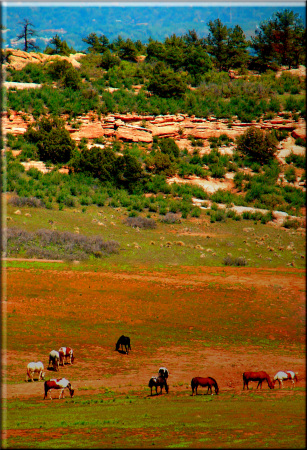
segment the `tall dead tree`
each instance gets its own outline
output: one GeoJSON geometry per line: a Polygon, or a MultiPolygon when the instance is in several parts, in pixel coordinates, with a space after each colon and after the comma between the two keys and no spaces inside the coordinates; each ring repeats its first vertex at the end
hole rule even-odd
{"type": "Polygon", "coordinates": [[[25,19],[21,22],[18,22],[22,25],[23,29],[22,33],[19,34],[16,39],[18,41],[22,39],[24,40],[24,51],[27,52],[30,50],[37,50],[39,47],[35,44],[35,40],[32,37],[37,36],[37,32],[32,28],[30,28],[35,26],[27,19],[25,19]]]}

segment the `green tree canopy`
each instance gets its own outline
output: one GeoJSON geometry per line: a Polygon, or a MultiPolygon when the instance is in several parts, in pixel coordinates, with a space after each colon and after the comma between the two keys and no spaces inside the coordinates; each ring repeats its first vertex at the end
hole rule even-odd
{"type": "Polygon", "coordinates": [[[60,163],[67,163],[70,159],[72,154],[76,147],[74,142],[71,138],[69,132],[65,129],[63,121],[58,118],[50,118],[44,117],[30,126],[24,135],[25,138],[28,142],[36,144],[39,154],[40,159],[43,161],[50,161],[55,164],[60,163]]]}
{"type": "Polygon", "coordinates": [[[121,59],[129,61],[136,61],[137,59],[138,50],[132,40],[128,38],[126,41],[122,41],[119,47],[118,51],[118,55],[121,59]]]}
{"type": "Polygon", "coordinates": [[[50,45],[54,45],[54,48],[47,46],[44,52],[44,53],[54,55],[59,55],[68,56],[71,54],[77,53],[76,52],[73,48],[68,46],[67,42],[65,40],[61,40],[57,33],[50,41],[50,45]]]}
{"type": "Polygon", "coordinates": [[[174,70],[166,66],[165,63],[158,61],[154,67],[148,85],[148,90],[161,97],[178,97],[182,96],[185,92],[187,88],[187,74],[183,72],[184,73],[175,73],[174,70]]]}
{"type": "Polygon", "coordinates": [[[261,66],[280,65],[287,65],[290,69],[292,65],[296,66],[304,61],[305,57],[306,35],[306,30],[303,25],[303,22],[299,15],[290,10],[286,9],[287,10],[275,12],[270,20],[264,21],[259,26],[256,36],[251,38],[251,47],[256,51],[256,60],[261,66]]]}
{"type": "Polygon", "coordinates": [[[214,63],[220,72],[233,68],[246,67],[249,57],[248,49],[249,43],[246,39],[242,29],[237,24],[233,29],[223,25],[220,19],[216,19],[214,22],[210,21],[208,25],[210,32],[208,36],[205,40],[205,47],[207,51],[212,57],[214,63]]]}
{"type": "Polygon", "coordinates": [[[109,147],[103,148],[96,146],[89,149],[86,148],[81,151],[75,151],[71,162],[71,166],[75,172],[82,172],[98,178],[102,181],[107,181],[114,182],[117,172],[116,164],[117,158],[113,149],[109,147]]]}
{"type": "Polygon", "coordinates": [[[108,39],[104,34],[100,36],[97,36],[97,34],[93,32],[86,37],[81,40],[83,41],[89,45],[88,50],[91,53],[104,53],[109,47],[110,43],[108,39]]]}
{"type": "Polygon", "coordinates": [[[271,161],[274,157],[277,150],[277,146],[278,142],[273,134],[265,132],[259,129],[254,127],[250,127],[241,135],[237,137],[236,141],[237,145],[237,151],[244,157],[246,157],[252,161],[260,163],[262,165],[267,163],[271,161]]]}

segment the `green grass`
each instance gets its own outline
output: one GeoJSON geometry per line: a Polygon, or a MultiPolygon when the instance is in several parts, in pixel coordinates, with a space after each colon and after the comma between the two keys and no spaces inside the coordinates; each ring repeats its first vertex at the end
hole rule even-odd
{"type": "MultiPolygon", "coordinates": [[[[184,219],[181,224],[170,225],[161,223],[158,215],[153,215],[157,222],[157,228],[153,230],[144,230],[138,231],[122,223],[127,216],[127,212],[122,208],[114,209],[110,207],[98,208],[94,206],[88,207],[85,214],[76,210],[66,209],[59,211],[23,207],[19,208],[21,215],[14,215],[17,208],[7,205],[7,215],[13,219],[8,221],[8,227],[12,226],[29,231],[35,231],[42,228],[52,230],[75,232],[78,225],[79,233],[89,236],[97,235],[102,236],[105,241],[114,240],[120,242],[120,249],[119,254],[110,255],[101,259],[92,258],[86,262],[81,262],[77,270],[86,267],[96,269],[116,267],[123,270],[131,270],[131,266],[145,266],[149,268],[163,269],[169,266],[194,266],[198,267],[205,266],[215,267],[224,265],[224,259],[229,252],[235,258],[245,256],[248,267],[282,267],[292,263],[298,268],[305,268],[305,236],[300,231],[280,229],[248,220],[236,222],[228,218],[227,222],[210,224],[208,216],[203,213],[199,219],[184,219]],[[244,232],[242,228],[254,228],[253,232],[244,232]],[[99,226],[95,220],[103,222],[105,226],[99,226]],[[24,216],[30,212],[31,217],[24,216]],[[177,245],[180,241],[185,245],[177,245]],[[169,246],[164,245],[169,242],[169,246]],[[291,249],[286,249],[290,245],[291,249]]],[[[58,262],[56,270],[64,270],[58,262]]]]}
{"type": "Polygon", "coordinates": [[[108,394],[91,395],[87,397],[52,401],[39,399],[26,402],[17,400],[8,400],[9,414],[7,428],[13,431],[5,443],[9,448],[30,447],[35,443],[35,448],[47,448],[50,444],[50,434],[57,430],[57,439],[53,443],[52,448],[65,448],[69,445],[79,448],[113,448],[121,446],[135,448],[147,447],[154,445],[160,448],[186,447],[231,448],[262,448],[266,446],[280,448],[305,448],[305,425],[304,421],[305,401],[305,390],[296,390],[290,395],[277,396],[275,391],[268,391],[260,395],[244,392],[236,395],[226,392],[216,396],[199,395],[193,397],[186,391],[151,398],[146,395],[135,394],[128,399],[119,394],[113,399],[106,398],[108,394]],[[32,414],[34,408],[40,414],[32,414]],[[27,434],[21,434],[21,430],[27,430],[27,434]],[[278,420],[275,419],[278,410],[278,420]]]}

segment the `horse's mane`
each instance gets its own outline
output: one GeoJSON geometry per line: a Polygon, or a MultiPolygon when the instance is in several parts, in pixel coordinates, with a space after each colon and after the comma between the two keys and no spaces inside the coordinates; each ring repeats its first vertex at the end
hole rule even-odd
{"type": "Polygon", "coordinates": [[[215,379],[211,377],[207,377],[210,379],[216,384],[217,383],[215,379]]]}

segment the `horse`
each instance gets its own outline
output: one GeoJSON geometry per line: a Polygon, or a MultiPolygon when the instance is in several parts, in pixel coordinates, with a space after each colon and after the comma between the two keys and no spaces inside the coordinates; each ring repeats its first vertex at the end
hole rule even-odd
{"type": "Polygon", "coordinates": [[[271,380],[269,375],[265,372],[263,371],[259,371],[261,372],[244,372],[243,375],[243,391],[245,388],[245,384],[247,388],[248,391],[248,383],[251,381],[258,381],[257,390],[260,384],[260,389],[262,389],[262,382],[266,380],[270,389],[274,389],[274,384],[271,380]]]}
{"type": "Polygon", "coordinates": [[[44,371],[44,367],[43,363],[39,361],[40,362],[32,362],[27,365],[27,371],[26,380],[27,382],[29,378],[33,383],[34,379],[33,379],[35,374],[38,373],[38,382],[40,379],[44,380],[45,375],[44,371]]]}
{"type": "Polygon", "coordinates": [[[69,364],[73,364],[74,358],[75,360],[73,353],[73,349],[69,347],[61,347],[58,352],[60,358],[59,365],[63,365],[64,367],[65,360],[67,364],[67,359],[69,364]]]}
{"type": "Polygon", "coordinates": [[[204,378],[202,377],[195,377],[191,380],[192,396],[194,395],[194,389],[197,396],[197,390],[198,386],[207,387],[208,387],[207,392],[208,395],[209,389],[212,396],[212,388],[214,385],[216,395],[218,395],[219,390],[218,385],[215,379],[211,377],[204,378]]]}
{"type": "Polygon", "coordinates": [[[169,373],[167,369],[168,368],[162,367],[160,367],[158,372],[158,376],[160,376],[164,378],[165,379],[167,379],[169,375],[169,373]]]}
{"type": "Polygon", "coordinates": [[[49,355],[49,358],[48,369],[51,363],[52,365],[54,370],[57,371],[59,370],[59,366],[60,358],[59,352],[52,350],[49,355]]]}
{"type": "Polygon", "coordinates": [[[157,388],[159,387],[161,388],[160,393],[161,395],[163,387],[165,387],[166,394],[167,393],[169,392],[169,388],[166,379],[161,376],[155,377],[157,376],[152,376],[149,381],[148,387],[149,386],[151,389],[151,396],[152,394],[152,388],[155,387],[156,391],[156,395],[158,395],[157,388]]]}
{"type": "Polygon", "coordinates": [[[119,351],[120,345],[123,351],[124,346],[125,348],[125,350],[128,355],[128,350],[131,350],[130,342],[130,338],[123,335],[117,340],[115,351],[119,351]]]}
{"type": "Polygon", "coordinates": [[[64,398],[64,392],[65,388],[68,388],[70,393],[71,399],[74,395],[74,390],[71,385],[71,384],[68,380],[64,378],[59,378],[61,379],[51,379],[47,381],[45,381],[44,386],[44,399],[47,398],[47,393],[49,393],[49,397],[52,401],[51,393],[51,389],[60,389],[60,393],[59,398],[60,400],[61,396],[64,398]]]}
{"type": "Polygon", "coordinates": [[[295,381],[298,382],[297,375],[295,372],[291,371],[283,372],[284,371],[279,371],[274,377],[273,382],[275,386],[275,384],[277,380],[279,384],[279,388],[283,387],[283,381],[290,380],[291,380],[292,385],[292,389],[295,385],[295,381]]]}

